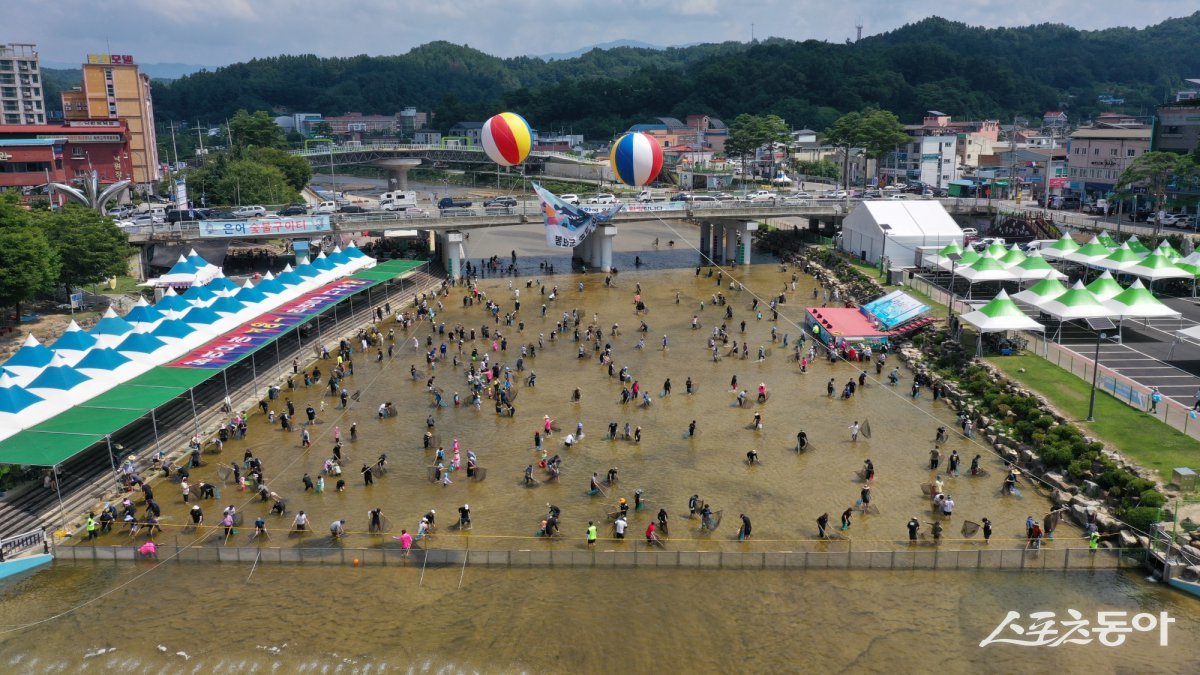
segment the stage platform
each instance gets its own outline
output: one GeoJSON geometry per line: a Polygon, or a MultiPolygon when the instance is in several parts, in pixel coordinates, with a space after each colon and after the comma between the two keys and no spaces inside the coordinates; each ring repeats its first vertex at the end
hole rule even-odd
{"type": "Polygon", "coordinates": [[[826,344],[839,342],[843,339],[850,345],[861,343],[876,346],[887,343],[891,333],[881,330],[857,308],[806,307],[805,327],[812,333],[816,335],[826,344]]]}

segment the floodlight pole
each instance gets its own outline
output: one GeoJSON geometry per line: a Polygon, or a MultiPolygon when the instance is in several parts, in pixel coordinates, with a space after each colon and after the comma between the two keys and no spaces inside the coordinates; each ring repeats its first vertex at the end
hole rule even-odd
{"type": "Polygon", "coordinates": [[[1087,420],[1089,422],[1094,422],[1094,411],[1097,380],[1099,367],[1100,347],[1103,333],[1098,330],[1096,331],[1096,341],[1093,368],[1093,372],[1087,420]]]}

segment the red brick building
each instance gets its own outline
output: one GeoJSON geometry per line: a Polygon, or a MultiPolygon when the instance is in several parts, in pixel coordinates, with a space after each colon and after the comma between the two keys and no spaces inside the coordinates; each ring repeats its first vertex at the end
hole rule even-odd
{"type": "Polygon", "coordinates": [[[26,198],[43,197],[46,182],[70,182],[95,169],[102,185],[133,178],[133,167],[130,157],[130,138],[128,128],[123,120],[77,120],[57,125],[0,125],[0,190],[19,190],[26,198]]]}

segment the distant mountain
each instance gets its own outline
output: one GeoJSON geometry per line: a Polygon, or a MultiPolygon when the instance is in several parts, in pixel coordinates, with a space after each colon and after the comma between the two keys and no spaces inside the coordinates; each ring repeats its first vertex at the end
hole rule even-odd
{"type": "Polygon", "coordinates": [[[657,50],[662,50],[664,47],[636,40],[623,39],[587,46],[568,52],[553,53],[530,55],[547,61],[572,59],[583,55],[595,49],[606,50],[624,47],[657,50]]]}
{"type": "MultiPolygon", "coordinates": [[[[140,71],[149,75],[152,79],[173,80],[206,69],[213,69],[213,67],[204,65],[167,62],[169,63],[138,63],[140,71]]],[[[78,72],[80,68],[80,63],[44,61],[41,67],[58,70],[73,70],[78,72]]]]}
{"type": "Polygon", "coordinates": [[[501,58],[443,40],[422,45],[404,54],[378,57],[321,58],[310,54],[261,58],[188,75],[154,87],[155,113],[162,119],[226,119],[239,109],[295,112],[393,114],[409,105],[435,113],[434,126],[444,130],[460,120],[480,121],[504,109],[519,112],[537,129],[569,129],[592,138],[608,138],[634,124],[662,116],[712,115],[730,123],[741,113],[778,115],[795,128],[825,129],[843,113],[875,106],[894,112],[905,122],[919,122],[927,110],[942,110],[958,119],[1012,119],[1016,114],[1039,120],[1046,110],[1065,110],[1074,122],[1107,110],[1143,115],[1200,72],[1200,16],[1200,12],[1139,29],[1123,28],[1083,31],[1057,23],[993,29],[933,17],[850,44],[777,39],[661,48],[625,40],[596,46],[567,59],[565,54],[501,58]],[[1121,105],[1101,102],[1101,95],[1124,99],[1121,105]]]}

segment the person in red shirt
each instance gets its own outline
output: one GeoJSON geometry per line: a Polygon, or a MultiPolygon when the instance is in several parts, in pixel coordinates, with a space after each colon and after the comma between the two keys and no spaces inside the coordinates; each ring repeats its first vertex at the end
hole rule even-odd
{"type": "Polygon", "coordinates": [[[656,543],[657,541],[655,534],[656,528],[656,523],[652,521],[648,526],[645,533],[647,543],[656,543]]]}

